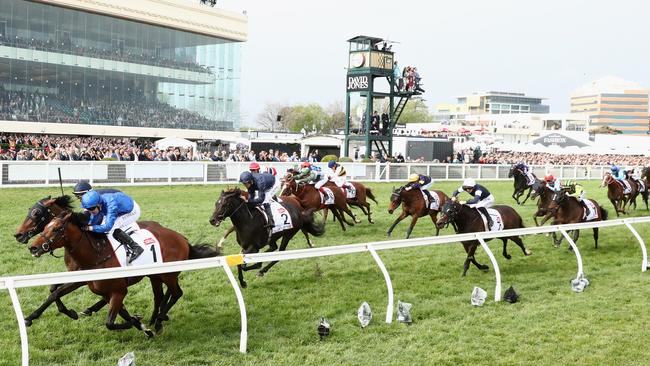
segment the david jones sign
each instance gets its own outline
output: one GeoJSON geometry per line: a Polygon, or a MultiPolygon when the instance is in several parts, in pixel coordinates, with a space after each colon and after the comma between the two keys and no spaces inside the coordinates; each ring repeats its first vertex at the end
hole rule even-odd
{"type": "Polygon", "coordinates": [[[368,90],[369,86],[369,76],[365,75],[362,75],[358,76],[348,76],[347,79],[347,90],[350,91],[355,91],[368,90]]]}

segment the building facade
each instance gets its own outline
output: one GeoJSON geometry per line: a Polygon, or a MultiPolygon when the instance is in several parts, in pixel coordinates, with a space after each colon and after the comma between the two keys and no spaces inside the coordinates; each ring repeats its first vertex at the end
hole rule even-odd
{"type": "Polygon", "coordinates": [[[637,135],[645,134],[649,131],[648,90],[637,83],[610,76],[586,84],[571,94],[571,113],[588,113],[592,128],[607,127],[619,130],[624,134],[637,135]]]}
{"type": "Polygon", "coordinates": [[[457,97],[457,104],[441,104],[437,105],[435,119],[441,122],[446,119],[452,122],[456,121],[463,124],[468,120],[467,116],[473,115],[496,114],[544,113],[549,113],[550,107],[542,103],[545,98],[527,96],[523,93],[509,92],[490,91],[488,92],[478,92],[470,95],[457,97]]]}
{"type": "Polygon", "coordinates": [[[0,110],[0,120],[49,122],[98,125],[203,130],[207,131],[240,129],[240,44],[247,39],[247,20],[246,16],[200,5],[199,1],[173,0],[98,0],[94,1],[72,0],[44,0],[40,1],[0,0],[0,110]]]}

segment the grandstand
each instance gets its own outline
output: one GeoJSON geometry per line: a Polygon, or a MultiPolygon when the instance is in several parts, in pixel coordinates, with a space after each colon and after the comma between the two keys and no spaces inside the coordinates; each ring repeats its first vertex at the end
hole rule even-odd
{"type": "Polygon", "coordinates": [[[239,109],[240,43],[246,39],[247,20],[245,16],[203,6],[198,2],[175,0],[160,2],[151,0],[129,1],[100,1],[88,2],[77,0],[32,1],[0,0],[0,59],[0,121],[48,122],[110,126],[144,127],[212,131],[217,130],[238,130],[240,122],[239,109]]]}

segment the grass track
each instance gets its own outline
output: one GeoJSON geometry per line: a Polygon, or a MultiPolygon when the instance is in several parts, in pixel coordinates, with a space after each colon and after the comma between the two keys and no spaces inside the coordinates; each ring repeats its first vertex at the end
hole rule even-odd
{"type": "MultiPolygon", "coordinates": [[[[180,279],[186,293],[171,312],[163,335],[149,341],[138,331],[111,332],[104,327],[105,310],[92,317],[73,321],[51,308],[28,329],[31,365],[114,365],[121,355],[134,350],[138,365],[199,365],[426,364],[453,365],[461,364],[622,365],[644,364],[649,355],[645,333],[650,317],[646,309],[648,273],[640,273],[641,251],[632,234],[622,227],[602,229],[599,249],[594,250],[591,230],[583,231],[579,242],[587,276],[592,283],[585,293],[573,294],[568,282],[576,273],[575,256],[565,248],[555,249],[544,235],[524,237],[525,245],[535,253],[526,258],[515,245],[509,245],[511,262],[501,256],[501,242],[489,242],[501,267],[504,289],[512,283],[521,295],[520,304],[493,303],[494,274],[471,267],[467,277],[460,277],[465,253],[459,244],[379,252],[392,276],[396,299],[413,303],[414,325],[384,324],[386,293],[382,275],[369,254],[362,254],[281,262],[261,279],[248,272],[249,287],[244,292],[249,320],[249,354],[239,354],[239,312],[234,294],[221,268],[183,273],[180,279]],[[357,325],[356,310],[362,301],[369,301],[374,313],[373,323],[363,331],[357,325]],[[483,308],[469,305],[470,292],[475,284],[487,290],[490,297],[483,308]],[[332,322],[332,335],[324,342],[317,341],[316,324],[322,314],[332,322]]],[[[172,187],[129,187],[124,189],[141,204],[144,219],[156,220],[188,236],[191,240],[215,242],[224,228],[214,229],[207,222],[221,186],[176,186],[172,187]]],[[[0,189],[0,232],[2,275],[64,271],[63,260],[50,257],[35,259],[10,236],[35,200],[58,192],[57,188],[40,189],[0,189]]],[[[385,231],[394,218],[386,213],[391,184],[372,184],[381,205],[374,207],[376,225],[364,222],[343,233],[338,226],[328,222],[326,236],[314,240],[317,246],[336,245],[385,239],[385,231]]],[[[19,333],[7,291],[0,293],[0,365],[20,365],[19,333]]],[[[150,315],[152,299],[148,283],[133,286],[125,302],[132,313],[150,315]]],[[[45,287],[18,290],[25,314],[36,308],[47,295],[45,287]]],[[[70,308],[80,310],[97,300],[88,290],[80,290],[65,299],[70,308]]],[[[487,183],[499,203],[513,204],[511,182],[487,183]]],[[[587,196],[604,204],[613,219],[616,215],[597,181],[586,182],[587,196]]],[[[429,220],[420,220],[412,237],[429,236],[434,232],[429,220]]],[[[516,208],[528,226],[532,226],[533,202],[516,208]]],[[[306,248],[304,238],[298,234],[288,249],[306,248]]],[[[407,222],[396,227],[392,238],[404,238],[407,222]]],[[[457,182],[434,185],[448,193],[457,187],[457,182]]],[[[647,242],[650,235],[648,225],[635,226],[647,242]]],[[[232,238],[226,245],[226,254],[239,251],[232,238]]],[[[476,259],[489,265],[489,258],[479,249],[476,259]]],[[[647,211],[639,209],[632,216],[647,215],[647,211]]]]}

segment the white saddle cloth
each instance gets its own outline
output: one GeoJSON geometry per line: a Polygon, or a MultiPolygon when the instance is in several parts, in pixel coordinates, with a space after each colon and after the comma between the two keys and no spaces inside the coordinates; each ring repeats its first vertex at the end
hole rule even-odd
{"type": "Polygon", "coordinates": [[[588,209],[586,210],[589,211],[585,213],[584,212],[583,217],[585,221],[590,221],[596,219],[598,215],[596,207],[594,203],[590,200],[585,199],[583,202],[585,203],[588,209]]]}
{"type": "Polygon", "coordinates": [[[331,189],[326,187],[322,187],[323,189],[326,193],[326,195],[319,191],[319,194],[321,199],[321,203],[324,205],[329,205],[334,204],[334,194],[331,190],[331,189]]]}
{"type": "Polygon", "coordinates": [[[436,192],[431,190],[429,190],[430,195],[431,194],[432,198],[432,202],[428,202],[428,198],[425,192],[423,191],[422,190],[423,197],[427,206],[430,210],[439,210],[440,208],[440,198],[436,192]]]}
{"type": "MultiPolygon", "coordinates": [[[[493,225],[486,231],[499,231],[503,230],[504,226],[504,224],[501,216],[499,212],[495,209],[488,208],[487,210],[492,220],[493,225]]],[[[487,230],[487,220],[481,213],[481,217],[484,223],[484,226],[487,230]]]]}
{"type": "MultiPolygon", "coordinates": [[[[274,226],[272,229],[272,233],[275,233],[294,228],[293,225],[291,216],[287,209],[278,202],[272,201],[270,204],[274,222],[274,226]]],[[[267,216],[264,207],[260,205],[256,207],[266,218],[267,216]]]]}
{"type": "Polygon", "coordinates": [[[123,231],[130,235],[133,240],[144,249],[143,253],[136,259],[132,263],[128,263],[125,247],[110,235],[107,235],[108,239],[111,244],[116,257],[119,262],[121,267],[130,266],[135,266],[158,263],[164,263],[159,242],[157,238],[148,230],[140,228],[136,222],[127,228],[122,228],[123,231]]]}

